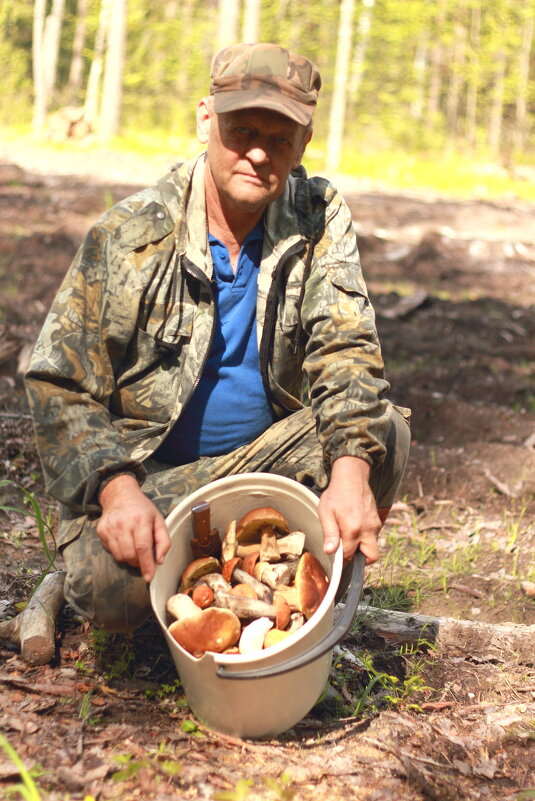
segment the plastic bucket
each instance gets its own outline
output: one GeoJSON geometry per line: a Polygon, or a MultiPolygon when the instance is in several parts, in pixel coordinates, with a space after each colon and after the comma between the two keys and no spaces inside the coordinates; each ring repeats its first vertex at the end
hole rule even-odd
{"type": "Polygon", "coordinates": [[[362,585],[364,560],[360,554],[354,561],[353,575],[342,617],[333,628],[334,602],[344,561],[340,547],[334,556],[323,554],[323,534],[317,514],[318,498],[314,493],[291,479],[267,473],[248,473],[223,478],[207,484],[184,499],[167,517],[172,544],[164,563],[158,567],[150,588],[152,606],[163,631],[182,683],[189,706],[198,719],[212,729],[241,738],[273,737],[291,728],[313,707],[324,689],[329,675],[333,646],[348,630],[356,610],[362,585]],[[306,624],[288,640],[254,655],[226,655],[207,652],[202,658],[195,658],[181,647],[168,633],[167,599],[176,592],[182,571],[192,559],[191,546],[191,507],[202,501],[209,502],[211,511],[211,525],[222,532],[231,519],[238,519],[251,509],[261,506],[274,506],[288,519],[291,530],[298,529],[306,533],[305,547],[319,559],[330,578],[329,590],[319,608],[306,624]]]}

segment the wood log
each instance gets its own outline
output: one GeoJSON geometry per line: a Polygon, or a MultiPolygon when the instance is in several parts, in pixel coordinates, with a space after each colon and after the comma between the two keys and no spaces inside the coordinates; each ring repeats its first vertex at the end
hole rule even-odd
{"type": "Polygon", "coordinates": [[[35,665],[44,665],[53,659],[55,652],[55,629],[57,617],[64,602],[64,591],[65,571],[57,571],[47,575],[30,600],[26,608],[12,620],[0,622],[0,639],[4,639],[20,646],[21,655],[24,660],[35,665]]]}
{"type": "Polygon", "coordinates": [[[507,663],[512,662],[525,665],[535,665],[535,624],[530,626],[510,623],[497,625],[476,621],[413,614],[381,609],[369,606],[359,606],[356,618],[364,627],[391,644],[416,644],[423,641],[427,641],[449,656],[460,656],[474,661],[507,663]]]}

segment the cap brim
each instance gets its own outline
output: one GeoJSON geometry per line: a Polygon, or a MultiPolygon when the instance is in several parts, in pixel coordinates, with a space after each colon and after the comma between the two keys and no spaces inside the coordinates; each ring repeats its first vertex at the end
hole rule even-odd
{"type": "Polygon", "coordinates": [[[257,90],[238,90],[240,91],[217,92],[213,95],[214,99],[214,109],[217,113],[221,113],[243,109],[262,108],[277,112],[293,120],[301,125],[308,125],[312,118],[315,106],[304,104],[276,92],[271,93],[257,90]]]}

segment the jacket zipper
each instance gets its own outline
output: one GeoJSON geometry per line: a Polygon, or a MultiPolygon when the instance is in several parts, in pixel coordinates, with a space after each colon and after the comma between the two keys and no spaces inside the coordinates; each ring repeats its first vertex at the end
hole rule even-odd
{"type": "Polygon", "coordinates": [[[304,251],[306,244],[306,240],[301,240],[288,249],[272,272],[272,281],[266,302],[266,308],[262,335],[259,352],[259,361],[261,376],[266,394],[274,403],[288,411],[293,411],[276,397],[269,384],[268,368],[270,353],[269,351],[274,333],[274,329],[276,318],[276,296],[278,289],[279,278],[285,265],[291,257],[304,251]]]}

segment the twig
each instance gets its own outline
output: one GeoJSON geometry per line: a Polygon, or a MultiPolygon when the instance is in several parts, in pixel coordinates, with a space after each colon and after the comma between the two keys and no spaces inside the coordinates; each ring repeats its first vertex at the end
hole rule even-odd
{"type": "Polygon", "coordinates": [[[17,413],[10,413],[0,412],[0,417],[4,418],[8,418],[25,419],[31,420],[33,419],[31,415],[27,414],[17,413]]]}

